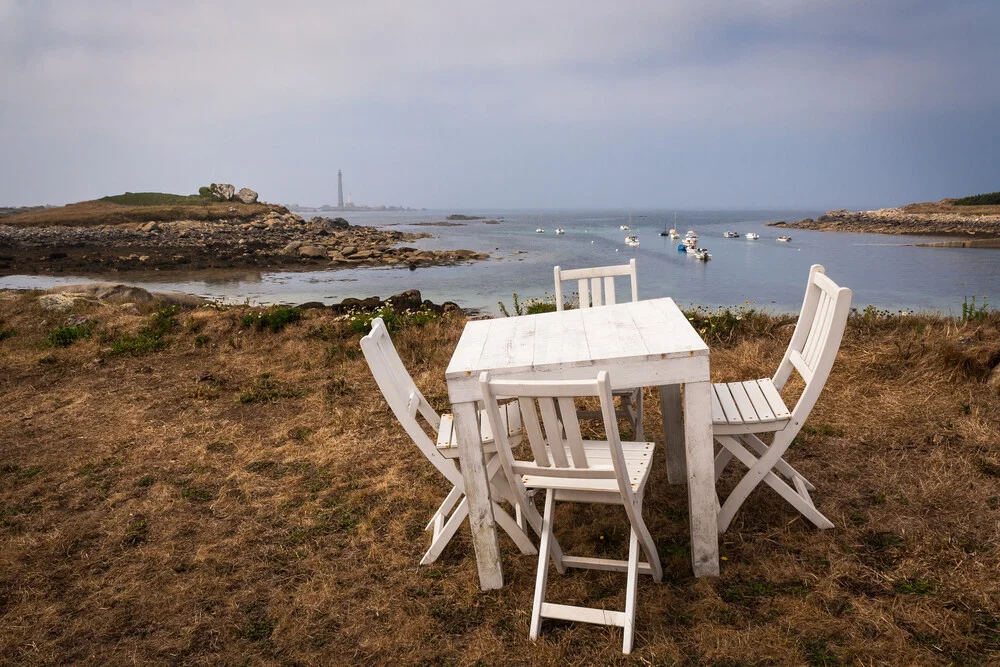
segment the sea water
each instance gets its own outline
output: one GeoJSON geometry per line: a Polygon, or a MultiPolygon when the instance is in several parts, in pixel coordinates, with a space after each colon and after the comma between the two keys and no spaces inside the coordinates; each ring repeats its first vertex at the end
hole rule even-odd
{"type": "MultiPolygon", "coordinates": [[[[462,306],[496,313],[501,300],[511,310],[513,292],[523,299],[554,294],[553,267],[573,268],[626,263],[636,258],[640,299],[670,296],[682,306],[699,305],[709,307],[749,304],[776,312],[796,312],[800,306],[809,265],[820,263],[835,281],[854,290],[853,304],[860,309],[869,304],[892,311],[922,311],[959,312],[964,298],[994,298],[993,287],[1000,284],[1000,250],[915,247],[928,237],[805,231],[764,226],[766,221],[816,218],[824,212],[815,210],[677,211],[677,232],[695,231],[713,258],[705,263],[677,250],[679,240],[658,235],[674,225],[674,211],[451,210],[447,211],[359,211],[344,214],[351,223],[433,234],[405,245],[431,249],[470,249],[489,253],[492,259],[454,266],[362,268],[300,271],[229,270],[194,273],[162,272],[101,275],[0,277],[0,288],[45,287],[97,279],[124,280],[156,291],[182,291],[228,302],[277,303],[338,302],[347,297],[389,296],[413,288],[434,302],[453,301],[462,306]],[[488,224],[483,220],[458,221],[456,226],[423,226],[415,223],[443,221],[450,213],[483,216],[500,224],[488,224]],[[623,242],[628,234],[638,235],[640,246],[632,248],[623,242]],[[726,230],[739,231],[740,238],[723,238],[726,230]],[[775,241],[780,234],[793,237],[789,244],[775,241]],[[751,231],[760,234],[758,241],[744,238],[751,231]],[[631,215],[631,230],[621,230],[631,215]]],[[[629,298],[626,281],[619,280],[618,300],[629,298]]]]}

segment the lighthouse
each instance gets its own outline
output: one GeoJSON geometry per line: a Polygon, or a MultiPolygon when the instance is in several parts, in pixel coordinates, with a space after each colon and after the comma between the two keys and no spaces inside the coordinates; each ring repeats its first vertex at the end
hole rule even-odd
{"type": "Polygon", "coordinates": [[[344,207],[343,185],[342,174],[342,170],[338,169],[338,208],[343,209],[344,207]]]}

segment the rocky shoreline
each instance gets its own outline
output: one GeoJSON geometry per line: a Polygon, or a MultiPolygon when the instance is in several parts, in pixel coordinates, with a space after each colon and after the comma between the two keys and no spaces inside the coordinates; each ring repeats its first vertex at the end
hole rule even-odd
{"type": "Polygon", "coordinates": [[[769,222],[767,226],[822,231],[837,231],[859,233],[938,235],[993,238],[1000,237],[1000,214],[967,213],[950,211],[942,212],[918,212],[906,210],[912,206],[868,211],[833,210],[816,219],[809,218],[792,223],[783,221],[769,222]]]}
{"type": "Polygon", "coordinates": [[[249,219],[208,220],[184,220],[90,226],[22,226],[14,224],[0,224],[0,275],[98,273],[125,271],[254,268],[308,269],[400,265],[411,268],[488,259],[490,255],[470,250],[421,250],[401,244],[430,236],[349,224],[344,218],[313,217],[308,220],[279,206],[272,206],[269,211],[249,219]]]}
{"type": "MultiPolygon", "coordinates": [[[[3,294],[38,293],[38,304],[46,311],[68,311],[82,304],[122,306],[136,309],[141,306],[157,306],[170,305],[191,308],[216,303],[203,297],[177,292],[151,292],[141,287],[125,283],[107,282],[89,282],[50,288],[39,292],[32,290],[0,290],[0,301],[3,294]]],[[[374,311],[391,304],[397,312],[425,310],[440,314],[450,312],[463,312],[468,315],[478,314],[478,309],[463,309],[454,302],[448,301],[438,304],[423,298],[419,290],[411,289],[384,299],[378,296],[373,296],[362,299],[348,297],[339,303],[327,304],[320,302],[306,302],[295,306],[302,309],[328,309],[333,313],[346,314],[356,311],[374,311]]]]}

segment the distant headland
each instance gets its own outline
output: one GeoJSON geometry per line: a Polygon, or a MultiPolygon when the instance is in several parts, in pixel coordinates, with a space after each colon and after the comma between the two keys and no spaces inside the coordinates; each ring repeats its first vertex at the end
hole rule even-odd
{"type": "Polygon", "coordinates": [[[863,211],[833,210],[815,220],[810,218],[793,222],[780,221],[766,223],[770,226],[825,231],[839,231],[857,233],[905,234],[922,235],[959,236],[967,240],[941,242],[950,245],[998,247],[1000,238],[1000,191],[956,199],[944,199],[938,202],[915,203],[900,207],[863,211]]]}
{"type": "Polygon", "coordinates": [[[421,266],[458,263],[489,258],[487,254],[465,249],[435,250],[406,247],[403,243],[431,236],[426,233],[413,233],[352,224],[342,217],[311,216],[308,220],[282,206],[259,201],[257,191],[222,183],[200,188],[198,194],[182,195],[155,192],[127,193],[61,206],[0,208],[0,275],[29,274],[100,274],[123,271],[272,268],[298,269],[398,265],[414,269],[421,266]]]}

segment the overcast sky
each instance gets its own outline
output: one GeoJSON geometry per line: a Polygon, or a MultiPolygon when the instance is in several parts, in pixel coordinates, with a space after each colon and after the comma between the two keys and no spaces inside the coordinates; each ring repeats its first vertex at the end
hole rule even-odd
{"type": "Polygon", "coordinates": [[[1000,190],[1000,1],[907,0],[634,0],[506,0],[502,2],[353,0],[349,2],[0,0],[0,205],[60,204],[128,191],[192,192],[211,181],[252,187],[268,202],[335,203],[338,167],[355,202],[437,208],[878,207],[1000,190]]]}

